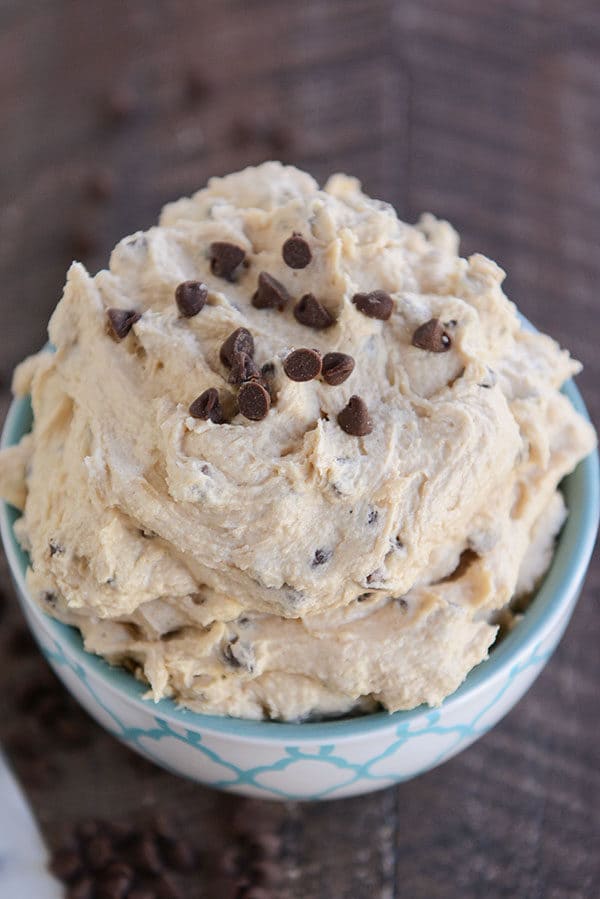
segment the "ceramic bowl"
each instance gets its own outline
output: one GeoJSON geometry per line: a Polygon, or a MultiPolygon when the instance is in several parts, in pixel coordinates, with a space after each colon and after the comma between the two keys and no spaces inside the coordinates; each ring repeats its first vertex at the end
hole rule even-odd
{"type": "MultiPolygon", "coordinates": [[[[599,496],[598,457],[594,452],[562,483],[569,515],[558,541],[553,563],[521,623],[491,653],[489,658],[472,670],[460,688],[437,708],[420,707],[409,712],[379,713],[338,721],[293,724],[252,721],[204,715],[181,709],[172,700],[153,702],[142,698],[146,688],[125,671],[85,651],[78,631],[60,623],[43,613],[30,597],[24,580],[28,559],[17,543],[12,529],[19,512],[2,502],[0,510],[0,527],[10,569],[25,616],[42,652],[71,693],[102,726],[131,748],[170,771],[215,788],[267,799],[327,799],[371,792],[414,777],[458,754],[496,724],[518,701],[540,673],[561,638],[576,603],[588,565],[598,526],[599,496]]],[[[28,399],[17,399],[11,406],[3,432],[2,446],[14,444],[31,428],[31,409],[28,399]]],[[[581,396],[571,382],[563,389],[575,407],[587,416],[581,396]]]]}

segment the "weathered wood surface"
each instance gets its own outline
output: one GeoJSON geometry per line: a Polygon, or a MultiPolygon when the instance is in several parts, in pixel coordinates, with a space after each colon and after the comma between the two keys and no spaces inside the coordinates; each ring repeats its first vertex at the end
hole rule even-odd
{"type": "MultiPolygon", "coordinates": [[[[162,202],[197,189],[207,178],[275,155],[308,168],[320,178],[339,169],[359,175],[368,191],[394,202],[409,221],[425,208],[450,219],[462,232],[464,253],[482,250],[508,269],[507,292],[531,319],[563,341],[587,366],[579,381],[593,415],[600,420],[600,251],[600,5],[594,0],[490,0],[410,0],[396,3],[374,0],[152,2],[116,0],[5,0],[0,5],[0,263],[1,289],[0,369],[5,406],[13,364],[42,343],[47,318],[60,293],[67,264],[75,254],[96,270],[118,237],[154,222],[162,202]]],[[[70,713],[86,733],[84,748],[72,748],[49,730],[34,731],[41,751],[26,764],[15,736],[29,726],[18,687],[44,672],[42,661],[15,638],[18,616],[5,571],[1,583],[6,597],[0,636],[4,676],[0,707],[0,738],[17,748],[21,773],[37,780],[28,790],[49,841],[82,815],[92,812],[124,820],[156,807],[169,811],[207,851],[189,898],[236,895],[235,878],[218,863],[225,852],[245,844],[253,834],[280,833],[283,842],[265,895],[287,899],[469,899],[483,896],[516,899],[570,899],[600,895],[600,793],[598,704],[600,563],[594,563],[568,633],[548,668],[517,708],[491,733],[455,760],[411,783],[363,798],[311,806],[262,803],[222,796],[145,766],[76,711],[70,713]]]]}

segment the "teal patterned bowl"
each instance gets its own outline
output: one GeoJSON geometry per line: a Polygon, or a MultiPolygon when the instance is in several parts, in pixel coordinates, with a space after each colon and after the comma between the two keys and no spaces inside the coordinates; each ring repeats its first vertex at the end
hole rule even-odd
{"type": "MultiPolygon", "coordinates": [[[[12,531],[18,512],[3,502],[0,509],[0,528],[14,583],[27,621],[44,655],[69,690],[100,724],[131,748],[170,771],[222,790],[271,799],[330,799],[374,791],[411,778],[448,760],[486,732],[516,704],[542,670],[563,634],[577,600],[595,542],[599,512],[598,453],[593,453],[562,483],[569,516],[558,541],[553,563],[522,622],[491,653],[490,658],[472,670],[461,687],[437,709],[423,707],[407,712],[377,713],[358,718],[318,723],[290,724],[252,721],[204,715],[181,709],[170,699],[156,703],[142,698],[146,688],[126,672],[85,651],[78,631],[51,619],[36,606],[28,593],[24,577],[28,561],[12,531]]],[[[17,399],[11,406],[3,432],[2,447],[14,444],[30,430],[32,417],[28,399],[17,399]]],[[[588,416],[580,395],[571,382],[563,389],[577,410],[588,416]]]]}

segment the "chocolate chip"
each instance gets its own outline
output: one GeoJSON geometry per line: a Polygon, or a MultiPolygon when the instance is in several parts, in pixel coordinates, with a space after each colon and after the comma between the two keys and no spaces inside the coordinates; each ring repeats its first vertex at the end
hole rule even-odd
{"type": "Polygon", "coordinates": [[[325,564],[331,558],[332,554],[332,550],[320,549],[316,549],[313,559],[311,563],[311,567],[316,567],[325,564]]]}
{"type": "Polygon", "coordinates": [[[268,413],[271,401],[268,391],[257,381],[248,381],[242,384],[238,396],[238,405],[240,413],[245,417],[254,421],[259,421],[265,418],[268,413]]]}
{"type": "Polygon", "coordinates": [[[385,572],[383,568],[379,568],[369,574],[366,578],[366,582],[369,584],[377,583],[383,581],[385,577],[385,572]]]}
{"type": "Polygon", "coordinates": [[[284,285],[266,272],[261,272],[259,275],[257,289],[252,298],[252,305],[256,308],[262,309],[275,308],[281,309],[292,299],[284,285]]]}
{"type": "Polygon", "coordinates": [[[365,592],[361,594],[356,598],[356,602],[361,603],[369,599],[373,594],[372,592],[365,592]]]}
{"type": "Polygon", "coordinates": [[[189,413],[192,417],[204,420],[209,420],[217,424],[223,423],[224,419],[223,412],[219,398],[219,394],[216,388],[208,388],[192,402],[189,408],[189,413]]]}
{"type": "Polygon", "coordinates": [[[354,358],[344,353],[336,352],[326,353],[323,358],[322,369],[322,377],[325,382],[332,386],[336,386],[344,382],[350,375],[354,369],[355,365],[354,358]]]}
{"type": "Polygon", "coordinates": [[[93,871],[98,871],[105,868],[113,857],[113,848],[111,842],[106,836],[100,834],[87,841],[85,848],[85,857],[89,867],[93,871]]]}
{"type": "Polygon", "coordinates": [[[252,358],[254,354],[254,341],[250,332],[244,328],[238,328],[229,335],[222,345],[220,351],[220,361],[227,367],[231,367],[236,353],[245,353],[252,358]]]}
{"type": "Polygon", "coordinates": [[[341,428],[347,433],[354,436],[364,436],[372,432],[373,427],[366,404],[359,396],[353,395],[350,399],[348,403],[337,416],[337,420],[341,428]]]}
{"type": "Polygon", "coordinates": [[[92,899],[94,888],[93,879],[86,877],[79,880],[68,888],[67,890],[65,899],[92,899]]]}
{"type": "Polygon", "coordinates": [[[253,379],[260,379],[262,373],[251,356],[244,352],[237,352],[234,357],[233,362],[228,380],[230,384],[238,385],[253,379]]]}
{"type": "Polygon", "coordinates": [[[80,856],[76,851],[66,848],[57,850],[53,855],[49,866],[52,873],[60,880],[66,883],[70,882],[75,879],[82,869],[82,862],[80,856]]]}
{"type": "Polygon", "coordinates": [[[303,269],[308,266],[312,259],[312,254],[309,245],[300,233],[294,232],[284,243],[282,249],[282,255],[286,265],[293,269],[303,269]]]}
{"type": "Polygon", "coordinates": [[[114,308],[109,308],[107,311],[107,320],[109,332],[115,339],[120,340],[126,337],[135,323],[140,320],[141,314],[134,310],[126,310],[114,308]]]}
{"type": "Polygon", "coordinates": [[[369,293],[358,293],[353,296],[352,301],[356,306],[359,311],[368,317],[381,320],[388,320],[392,314],[393,306],[393,301],[390,295],[384,291],[380,290],[376,290],[369,293]]]}
{"type": "Polygon", "coordinates": [[[298,382],[303,382],[311,380],[319,376],[322,366],[322,359],[320,353],[316,350],[305,348],[301,348],[290,352],[283,362],[283,367],[286,374],[291,380],[298,382]]]}
{"type": "Polygon", "coordinates": [[[367,522],[369,525],[373,524],[377,521],[379,513],[376,508],[372,508],[369,510],[367,522]]]}
{"type": "Polygon", "coordinates": [[[112,874],[107,872],[102,878],[99,886],[97,886],[95,895],[96,899],[127,899],[132,882],[132,877],[122,873],[118,873],[112,874]]]}
{"type": "Polygon", "coordinates": [[[142,887],[134,887],[127,895],[127,899],[156,899],[156,892],[151,888],[142,887]]]}
{"type": "Polygon", "coordinates": [[[438,318],[433,318],[418,327],[415,331],[412,338],[412,345],[430,352],[439,353],[447,352],[451,347],[452,342],[450,336],[444,331],[444,327],[438,318]]]}
{"type": "Polygon", "coordinates": [[[175,884],[173,880],[165,875],[162,875],[154,884],[156,899],[183,899],[184,894],[180,888],[175,884]]]}
{"type": "Polygon", "coordinates": [[[235,272],[244,260],[246,255],[244,249],[234,244],[227,242],[216,241],[210,244],[209,253],[212,274],[233,282],[235,272]]]}
{"type": "Polygon", "coordinates": [[[164,848],[164,855],[169,867],[175,871],[190,871],[194,869],[196,862],[195,853],[189,844],[181,840],[177,839],[170,842],[164,848]]]}
{"type": "Polygon", "coordinates": [[[234,653],[232,648],[234,644],[238,641],[238,637],[234,637],[224,646],[223,651],[223,657],[226,662],[230,665],[235,668],[241,667],[241,663],[234,653]]]}
{"type": "Polygon", "coordinates": [[[49,552],[51,557],[55,555],[64,553],[64,547],[60,544],[53,540],[49,540],[49,552]]]}
{"type": "Polygon", "coordinates": [[[163,869],[163,864],[160,857],[156,840],[149,834],[144,834],[135,841],[131,851],[131,858],[134,865],[142,871],[148,874],[159,874],[163,869]]]}
{"type": "Polygon", "coordinates": [[[205,284],[196,280],[189,280],[181,283],[177,286],[175,293],[175,298],[177,306],[181,315],[188,318],[195,316],[201,311],[207,300],[208,290],[205,284]]]}
{"type": "Polygon", "coordinates": [[[57,600],[56,594],[50,591],[45,591],[41,597],[43,603],[51,607],[55,607],[57,600]]]}
{"type": "Polygon", "coordinates": [[[334,323],[334,319],[328,311],[316,298],[311,292],[303,296],[298,302],[294,308],[294,315],[297,321],[302,324],[317,330],[322,330],[328,328],[334,323]]]}

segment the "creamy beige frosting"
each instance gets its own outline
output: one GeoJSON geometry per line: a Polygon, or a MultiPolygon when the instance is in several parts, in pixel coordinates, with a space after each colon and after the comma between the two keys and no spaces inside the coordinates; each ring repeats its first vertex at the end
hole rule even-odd
{"type": "Polygon", "coordinates": [[[87,649],[130,666],[149,683],[153,697],[171,696],[195,710],[239,716],[293,719],[383,705],[392,711],[441,702],[486,655],[497,634],[496,617],[517,593],[531,590],[551,560],[552,544],[566,512],[556,485],[594,445],[593,431],[558,390],[580,367],[550,337],[525,331],[501,288],[504,272],[481,254],[463,260],[453,228],[426,214],[415,227],[401,222],[390,206],[363,195],[356,180],[336,174],[321,191],[309,175],[273,162],[209,182],[208,188],[164,208],[159,226],[120,241],[107,269],[92,278],[81,264],[73,264],[48,332],[57,352],[44,352],[22,363],[15,376],[15,392],[33,394],[34,432],[0,456],[0,491],[24,511],[17,530],[32,559],[27,581],[35,598],[53,615],[80,628],[87,649]],[[261,422],[234,413],[237,393],[218,354],[225,339],[239,326],[253,333],[257,365],[273,364],[271,409],[261,422]],[[297,383],[286,376],[282,363],[298,347],[350,354],[356,362],[352,375],[336,387],[317,379],[297,383]],[[246,251],[246,261],[230,281],[211,272],[210,244],[227,240],[246,251]],[[256,309],[251,302],[261,271],[278,279],[293,298],[284,309],[256,309]],[[344,432],[336,419],[353,394],[365,401],[373,430],[360,438],[344,432]],[[335,319],[331,327],[317,331],[296,321],[292,306],[310,291],[335,319]],[[193,278],[208,286],[207,304],[196,316],[182,317],[174,300],[177,285],[193,278]],[[200,393],[215,386],[230,414],[222,425],[190,416],[188,407],[200,393]],[[441,320],[452,344],[439,354],[412,345],[414,331],[432,318],[441,320]],[[366,317],[351,300],[357,292],[389,292],[394,306],[388,321],[366,317]],[[313,257],[306,267],[292,270],[283,259],[282,246],[294,231],[303,235],[313,257]],[[135,310],[142,315],[122,341],[107,334],[107,308],[135,310]]]}

